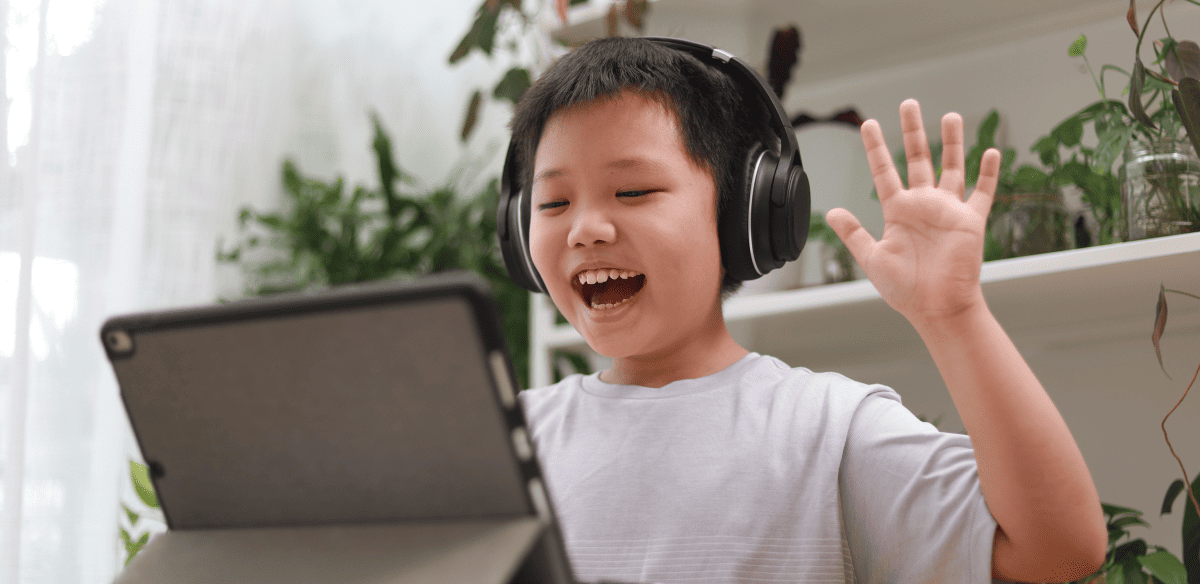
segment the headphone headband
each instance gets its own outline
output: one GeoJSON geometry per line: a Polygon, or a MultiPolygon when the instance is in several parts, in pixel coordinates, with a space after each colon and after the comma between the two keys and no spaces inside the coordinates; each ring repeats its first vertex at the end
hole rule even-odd
{"type": "Polygon", "coordinates": [[[788,117],[780,101],[765,79],[753,68],[739,58],[723,50],[690,40],[667,37],[639,37],[692,55],[705,64],[714,65],[731,76],[741,87],[758,87],[757,93],[766,100],[771,111],[767,112],[772,122],[772,129],[781,141],[780,160],[794,160],[800,164],[798,142],[788,117]]]}

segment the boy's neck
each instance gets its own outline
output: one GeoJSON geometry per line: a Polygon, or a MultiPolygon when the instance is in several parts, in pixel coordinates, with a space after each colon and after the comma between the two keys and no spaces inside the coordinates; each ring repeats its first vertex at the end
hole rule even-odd
{"type": "Polygon", "coordinates": [[[612,384],[631,385],[654,388],[659,388],[678,380],[699,378],[719,372],[736,362],[749,353],[734,340],[725,326],[723,319],[719,319],[710,328],[711,333],[699,335],[689,340],[685,344],[652,354],[613,358],[613,366],[600,374],[601,381],[612,384]]]}

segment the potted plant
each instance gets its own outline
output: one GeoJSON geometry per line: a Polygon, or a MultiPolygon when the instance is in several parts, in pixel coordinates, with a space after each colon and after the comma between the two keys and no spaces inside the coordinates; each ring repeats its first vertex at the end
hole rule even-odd
{"type": "Polygon", "coordinates": [[[1119,171],[1120,203],[1114,207],[1110,193],[1085,192],[1085,197],[1099,206],[1098,223],[1113,222],[1119,239],[1129,240],[1200,231],[1200,161],[1195,154],[1200,140],[1200,46],[1191,41],[1178,41],[1172,36],[1162,9],[1165,0],[1158,0],[1140,26],[1134,1],[1130,2],[1126,18],[1137,39],[1132,72],[1111,65],[1104,65],[1097,76],[1085,54],[1087,39],[1083,34],[1067,49],[1070,57],[1082,57],[1101,96],[1100,101],[1090,105],[1059,125],[1071,134],[1088,123],[1093,127],[1097,140],[1096,148],[1084,149],[1077,140],[1040,142],[1035,148],[1046,159],[1057,145],[1079,146],[1093,170],[1102,173],[1110,169],[1119,156],[1125,156],[1119,171]],[[1154,59],[1148,68],[1141,58],[1141,49],[1147,31],[1155,16],[1160,16],[1168,35],[1153,43],[1154,59]],[[1128,106],[1108,96],[1104,74],[1111,71],[1121,73],[1130,79],[1124,90],[1128,97],[1128,106]]]}

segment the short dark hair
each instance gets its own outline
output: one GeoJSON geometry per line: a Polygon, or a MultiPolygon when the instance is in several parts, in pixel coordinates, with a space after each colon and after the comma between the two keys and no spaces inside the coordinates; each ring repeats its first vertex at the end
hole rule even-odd
{"type": "MultiPolygon", "coordinates": [[[[777,148],[779,140],[769,125],[767,106],[758,93],[748,92],[726,75],[688,54],[645,39],[618,37],[593,41],[564,56],[550,66],[524,94],[516,106],[511,126],[517,157],[520,185],[530,185],[536,152],[546,123],[557,111],[579,104],[614,98],[621,90],[629,90],[660,103],[675,116],[685,150],[692,160],[711,174],[716,188],[718,223],[736,192],[745,188],[743,172],[747,153],[754,143],[761,142],[769,148],[777,148]]],[[[742,282],[730,276],[727,268],[721,287],[721,295],[724,299],[741,288],[742,282]]]]}

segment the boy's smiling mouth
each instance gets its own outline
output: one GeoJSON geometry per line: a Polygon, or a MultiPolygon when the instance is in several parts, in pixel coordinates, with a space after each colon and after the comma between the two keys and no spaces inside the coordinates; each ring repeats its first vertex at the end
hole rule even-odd
{"type": "Polygon", "coordinates": [[[572,281],[572,286],[588,307],[599,310],[615,308],[627,302],[641,290],[645,283],[645,275],[635,271],[616,268],[586,269],[576,274],[572,281]]]}

